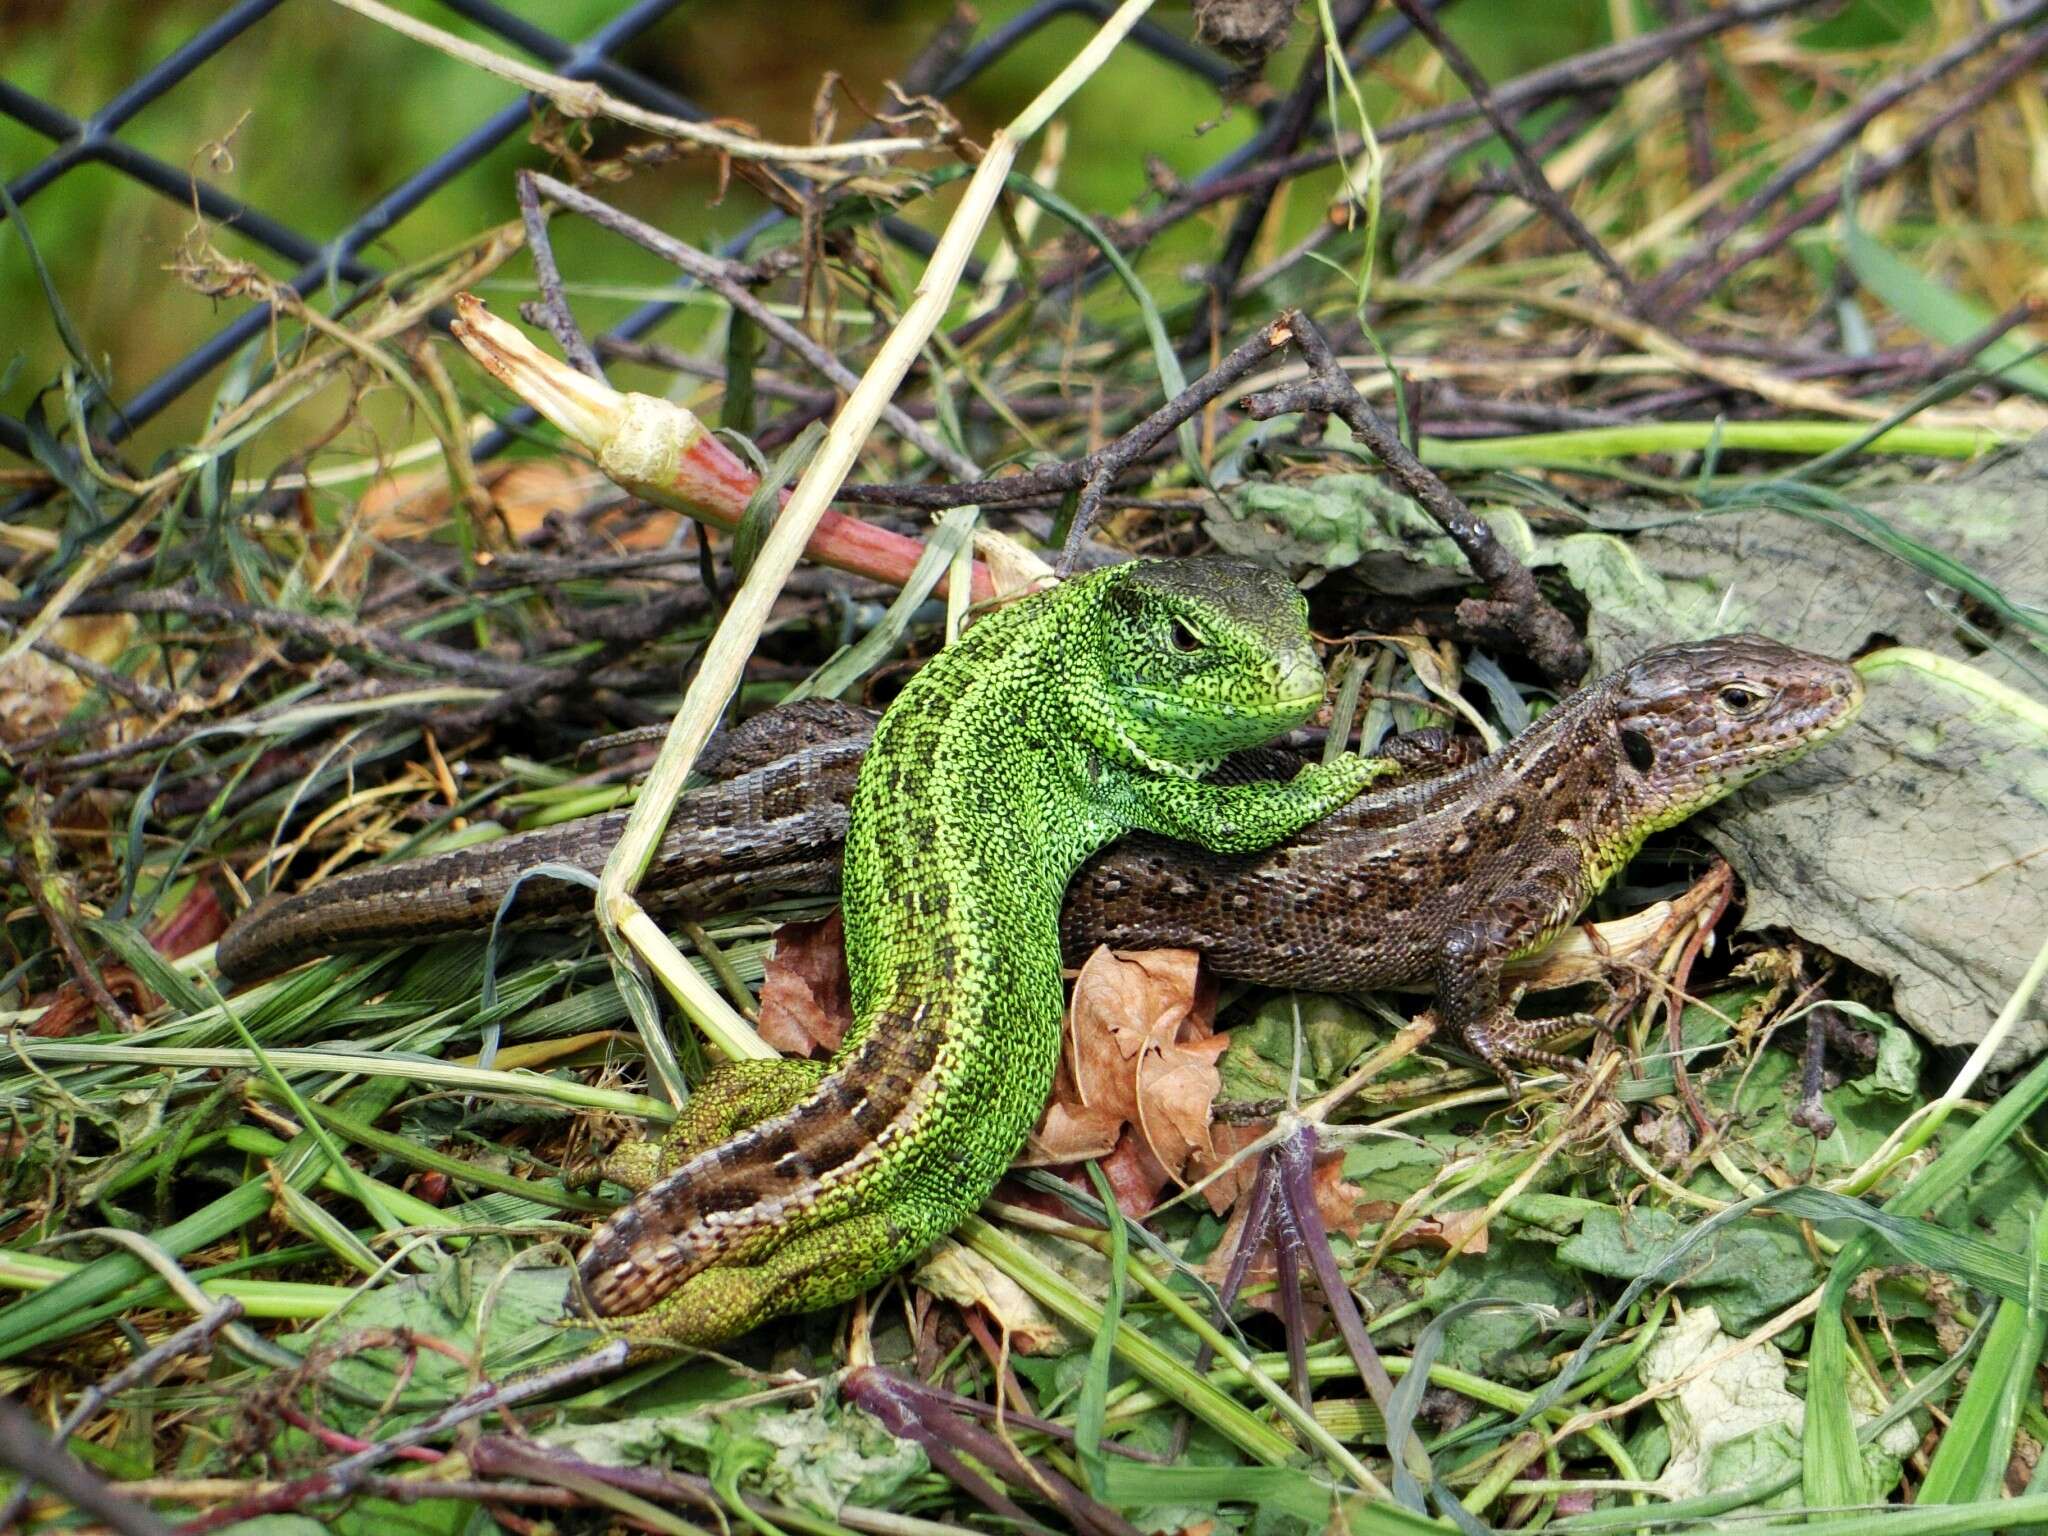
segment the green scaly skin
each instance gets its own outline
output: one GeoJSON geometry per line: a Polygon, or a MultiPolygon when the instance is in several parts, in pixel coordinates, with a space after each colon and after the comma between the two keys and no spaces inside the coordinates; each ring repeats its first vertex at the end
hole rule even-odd
{"type": "Polygon", "coordinates": [[[594,1236],[579,1265],[583,1304],[610,1330],[644,1342],[713,1343],[777,1316],[845,1301],[900,1267],[971,1214],[1006,1170],[1047,1101],[1059,1052],[1063,996],[1058,925],[1063,888],[1084,859],[1122,832],[1139,828],[1226,852],[1271,846],[1396,768],[1390,761],[1347,755],[1284,782],[1198,783],[1226,754],[1262,743],[1304,721],[1320,703],[1324,685],[1299,592],[1269,571],[1221,562],[1159,562],[1099,570],[990,616],[917,674],[879,724],[854,793],[844,869],[844,910],[855,1023],[831,1062],[738,1062],[715,1070],[657,1151],[630,1154],[611,1171],[653,1182],[594,1236]]]}

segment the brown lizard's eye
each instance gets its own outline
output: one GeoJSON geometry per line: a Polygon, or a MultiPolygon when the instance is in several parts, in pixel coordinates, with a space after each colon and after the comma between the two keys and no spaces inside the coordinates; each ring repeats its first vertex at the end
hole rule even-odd
{"type": "Polygon", "coordinates": [[[1730,685],[1720,689],[1717,697],[1719,705],[1728,712],[1739,717],[1753,714],[1768,702],[1767,696],[1753,689],[1740,685],[1730,685]]]}
{"type": "Polygon", "coordinates": [[[1177,652],[1192,653],[1203,648],[1205,641],[1194,629],[1183,620],[1175,619],[1170,630],[1170,643],[1177,652]]]}

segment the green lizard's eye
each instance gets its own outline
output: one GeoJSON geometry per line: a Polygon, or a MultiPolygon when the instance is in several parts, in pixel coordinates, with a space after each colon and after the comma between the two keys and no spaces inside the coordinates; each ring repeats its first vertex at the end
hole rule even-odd
{"type": "Polygon", "coordinates": [[[1169,634],[1169,640],[1174,650],[1183,654],[1195,652],[1203,648],[1207,641],[1184,620],[1176,619],[1172,622],[1169,634]]]}
{"type": "Polygon", "coordinates": [[[1718,691],[1717,702],[1727,712],[1738,717],[1752,715],[1768,703],[1768,695],[1743,685],[1729,685],[1718,691]]]}

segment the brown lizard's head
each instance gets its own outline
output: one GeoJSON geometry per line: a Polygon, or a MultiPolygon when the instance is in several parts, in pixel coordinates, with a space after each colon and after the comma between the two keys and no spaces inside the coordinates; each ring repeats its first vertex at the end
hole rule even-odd
{"type": "Polygon", "coordinates": [[[1290,581],[1275,572],[1243,563],[1212,559],[1126,563],[1085,576],[1085,620],[1071,629],[1073,671],[1066,680],[1077,701],[1076,731],[1112,759],[1151,771],[1190,775],[1204,771],[1228,754],[1269,740],[1306,720],[1323,699],[1325,678],[1308,629],[1306,601],[1290,581]]]}
{"type": "Polygon", "coordinates": [[[1861,679],[1849,665],[1754,635],[1737,635],[1669,646],[1647,653],[1599,685],[1609,694],[1609,718],[1640,803],[1653,813],[1657,825],[1670,825],[1715,802],[1763,772],[1787,762],[1842,729],[1859,711],[1864,697],[1861,679]]]}

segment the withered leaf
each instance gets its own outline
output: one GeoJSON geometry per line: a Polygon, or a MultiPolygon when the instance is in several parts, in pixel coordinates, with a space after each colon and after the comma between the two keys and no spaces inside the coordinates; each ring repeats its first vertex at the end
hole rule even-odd
{"type": "Polygon", "coordinates": [[[1118,1145],[1125,1125],[1134,1126],[1147,1154],[1169,1178],[1183,1179],[1192,1156],[1213,1154],[1209,1120],[1221,1081],[1216,1065],[1226,1043],[1213,1030],[1214,994],[1199,975],[1199,956],[1185,949],[1121,953],[1100,948],[1087,960],[1075,984],[1053,1096],[1023,1160],[1042,1164],[1108,1156],[1118,1145]]]}

